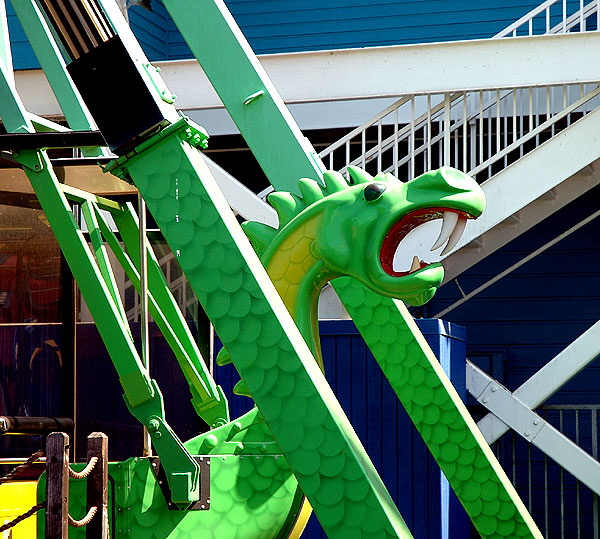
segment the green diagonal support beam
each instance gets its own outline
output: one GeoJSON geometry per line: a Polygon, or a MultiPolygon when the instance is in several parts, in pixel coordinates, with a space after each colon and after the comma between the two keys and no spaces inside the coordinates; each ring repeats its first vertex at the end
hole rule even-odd
{"type": "MultiPolygon", "coordinates": [[[[403,304],[380,296],[347,278],[332,283],[397,394],[478,530],[483,537],[542,537],[509,480],[474,425],[471,417],[412,320],[403,304]],[[432,423],[432,417],[438,417],[435,429],[432,423]]],[[[307,177],[320,180],[324,168],[313,149],[301,133],[222,0],[201,0],[192,4],[170,0],[163,0],[166,7],[254,154],[263,158],[258,161],[275,189],[298,193],[298,178],[307,177]],[[229,78],[232,72],[240,75],[241,87],[229,78]],[[254,100],[244,99],[244,94],[251,96],[254,91],[254,100]]]]}
{"type": "Polygon", "coordinates": [[[375,538],[412,537],[303,339],[234,216],[199,152],[187,142],[200,133],[182,119],[139,147],[135,152],[106,167],[117,175],[132,179],[144,197],[148,206],[242,377],[329,537],[343,539],[350,537],[375,538]]]}
{"type": "MultiPolygon", "coordinates": [[[[143,365],[136,350],[131,334],[122,317],[122,313],[109,289],[80,229],[75,222],[68,201],[63,192],[45,150],[29,150],[12,154],[23,167],[82,293],[117,372],[125,394],[125,400],[133,415],[150,429],[154,445],[165,469],[173,501],[181,507],[186,507],[199,499],[199,465],[188,452],[165,420],[163,401],[160,390],[143,365]]],[[[29,116],[15,89],[4,63],[0,59],[0,117],[8,133],[35,132],[29,116]]],[[[70,192],[77,197],[77,189],[70,192]]],[[[80,202],[86,202],[86,196],[80,202]]]]}
{"type": "Polygon", "coordinates": [[[114,303],[120,315],[122,323],[126,328],[127,318],[123,305],[120,299],[120,295],[111,264],[108,258],[108,254],[100,230],[98,219],[99,210],[92,201],[86,201],[81,204],[82,215],[88,230],[92,247],[94,251],[97,265],[105,283],[109,290],[114,303]]]}
{"type": "MultiPolygon", "coordinates": [[[[216,385],[205,363],[183,316],[168,286],[152,249],[148,246],[147,252],[148,262],[148,280],[150,313],[173,351],[192,393],[192,404],[199,415],[209,426],[214,427],[229,421],[228,403],[220,387],[216,385]]],[[[100,224],[103,235],[131,281],[139,292],[140,287],[139,266],[139,224],[133,208],[128,204],[121,211],[113,213],[113,217],[131,258],[123,253],[117,239],[104,221],[100,224]]]]}
{"type": "Polygon", "coordinates": [[[5,0],[0,0],[0,59],[7,70],[7,72],[12,74],[13,70],[12,63],[12,56],[10,46],[10,41],[7,21],[5,0]]]}
{"type": "Polygon", "coordinates": [[[209,78],[212,84],[268,178],[278,178],[284,185],[295,185],[300,177],[319,179],[325,169],[311,144],[302,134],[246,40],[222,0],[196,0],[192,2],[177,0],[163,0],[164,4],[209,78]]]}

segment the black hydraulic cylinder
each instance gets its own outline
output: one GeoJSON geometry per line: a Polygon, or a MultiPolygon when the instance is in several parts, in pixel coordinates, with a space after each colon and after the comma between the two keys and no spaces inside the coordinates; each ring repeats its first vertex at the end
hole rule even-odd
{"type": "Polygon", "coordinates": [[[74,421],[70,418],[44,417],[10,416],[0,416],[0,434],[18,434],[41,435],[59,431],[62,432],[72,433],[74,429],[74,421]]]}

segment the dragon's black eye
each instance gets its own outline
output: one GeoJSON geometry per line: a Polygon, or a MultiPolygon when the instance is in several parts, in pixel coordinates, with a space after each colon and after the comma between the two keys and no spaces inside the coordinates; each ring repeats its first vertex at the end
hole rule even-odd
{"type": "Polygon", "coordinates": [[[371,203],[377,200],[382,196],[385,191],[387,187],[385,184],[379,183],[371,183],[364,187],[363,194],[364,198],[367,203],[371,203]]]}

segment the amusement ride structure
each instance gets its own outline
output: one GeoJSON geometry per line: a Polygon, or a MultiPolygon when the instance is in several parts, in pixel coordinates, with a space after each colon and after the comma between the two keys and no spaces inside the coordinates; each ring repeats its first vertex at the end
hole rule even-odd
{"type": "MultiPolygon", "coordinates": [[[[397,271],[393,258],[400,241],[416,226],[434,219],[443,219],[442,231],[433,248],[453,248],[467,219],[477,218],[486,206],[482,190],[470,176],[446,166],[405,183],[388,172],[373,176],[358,167],[348,167],[348,177],[327,170],[296,125],[221,0],[163,1],[276,191],[268,197],[280,220],[277,228],[249,221],[241,228],[203,158],[209,135],[175,109],[175,99],[154,67],[147,60],[116,3],[110,0],[20,0],[12,4],[64,113],[69,128],[27,112],[15,87],[4,9],[0,10],[0,116],[6,132],[1,145],[28,177],[89,308],[117,372],[129,411],[147,430],[155,455],[139,455],[107,465],[114,489],[105,518],[113,537],[158,537],[270,538],[299,537],[312,508],[329,538],[412,537],[323,374],[315,305],[321,288],[330,281],[482,538],[542,538],[541,534],[403,304],[420,305],[430,299],[444,278],[444,267],[414,258],[410,271],[397,271]],[[242,378],[236,392],[250,396],[257,406],[241,417],[230,418],[227,397],[213,380],[145,238],[144,209],[138,218],[133,207],[59,183],[46,149],[79,147],[86,158],[112,158],[103,171],[135,185],[165,238],[225,347],[217,362],[232,362],[242,378]],[[161,391],[135,346],[107,251],[124,269],[172,349],[189,387],[194,410],[211,429],[182,442],[166,420],[161,391]],[[72,203],[79,205],[89,243],[72,215],[72,203]]],[[[37,537],[49,536],[50,499],[37,516],[37,537]]],[[[80,483],[72,482],[69,497],[71,508],[86,503],[80,483]]],[[[44,479],[29,488],[42,503],[47,493],[44,479]]],[[[32,524],[14,530],[12,537],[31,537],[32,524]]]]}

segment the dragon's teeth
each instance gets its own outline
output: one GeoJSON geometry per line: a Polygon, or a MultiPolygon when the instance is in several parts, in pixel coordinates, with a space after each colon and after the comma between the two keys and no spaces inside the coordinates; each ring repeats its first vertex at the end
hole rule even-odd
{"type": "Polygon", "coordinates": [[[430,250],[433,251],[439,248],[447,242],[451,235],[454,230],[459,218],[458,213],[450,211],[444,211],[442,225],[441,230],[437,239],[434,243],[430,250]]]}
{"type": "Polygon", "coordinates": [[[421,265],[419,260],[417,256],[414,256],[412,262],[409,272],[410,273],[414,272],[420,269],[421,265]]]}
{"type": "Polygon", "coordinates": [[[457,222],[449,238],[446,246],[440,255],[442,256],[450,252],[456,245],[460,239],[463,233],[467,223],[467,219],[464,217],[460,217],[457,222]]]}

